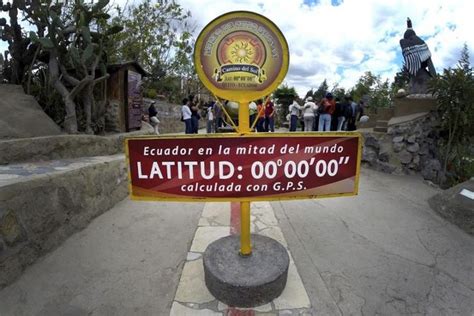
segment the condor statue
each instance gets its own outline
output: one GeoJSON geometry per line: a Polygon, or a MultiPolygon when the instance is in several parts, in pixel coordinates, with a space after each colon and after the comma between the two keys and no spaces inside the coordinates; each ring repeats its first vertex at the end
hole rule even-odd
{"type": "Polygon", "coordinates": [[[405,62],[404,66],[410,74],[409,90],[410,94],[427,94],[427,83],[429,79],[436,76],[436,71],[431,59],[431,53],[426,43],[419,37],[416,34],[412,27],[412,23],[409,17],[407,20],[407,29],[404,34],[404,38],[400,40],[400,44],[405,62]]]}

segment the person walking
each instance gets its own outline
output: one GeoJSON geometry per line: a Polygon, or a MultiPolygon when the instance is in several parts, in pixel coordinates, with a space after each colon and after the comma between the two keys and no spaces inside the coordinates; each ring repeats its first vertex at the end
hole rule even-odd
{"type": "Polygon", "coordinates": [[[185,134],[191,134],[193,133],[192,128],[192,124],[191,120],[192,114],[189,103],[189,101],[186,97],[182,102],[181,112],[182,116],[182,120],[185,124],[185,134]]]}
{"type": "Polygon", "coordinates": [[[315,118],[315,115],[316,105],[313,101],[313,99],[310,95],[305,101],[303,108],[304,130],[305,131],[312,131],[313,129],[313,122],[315,118]]]}
{"type": "Polygon", "coordinates": [[[321,131],[330,131],[331,127],[332,114],[334,113],[335,109],[335,101],[334,101],[332,93],[327,93],[325,97],[321,101],[318,110],[319,114],[319,125],[318,130],[321,131]]]}
{"type": "Polygon", "coordinates": [[[295,101],[297,100],[293,100],[289,107],[290,117],[290,126],[289,131],[291,132],[295,132],[297,128],[297,124],[301,108],[301,106],[295,101]]]}
{"type": "Polygon", "coordinates": [[[159,128],[158,128],[160,121],[157,117],[158,112],[157,111],[155,107],[155,101],[152,101],[148,109],[149,119],[150,124],[151,124],[154,129],[155,134],[159,135],[159,128]]]}

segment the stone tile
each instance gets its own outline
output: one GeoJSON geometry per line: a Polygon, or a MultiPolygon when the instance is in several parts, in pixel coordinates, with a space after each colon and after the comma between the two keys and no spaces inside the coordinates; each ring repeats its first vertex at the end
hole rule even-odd
{"type": "Polygon", "coordinates": [[[177,302],[173,302],[170,313],[170,316],[207,316],[222,315],[222,313],[215,312],[211,310],[207,309],[199,310],[190,308],[181,304],[177,302]]]}
{"type": "Polygon", "coordinates": [[[274,214],[273,208],[272,208],[270,203],[268,202],[256,202],[255,208],[254,206],[251,211],[254,216],[255,216],[262,222],[268,226],[277,226],[278,222],[274,214]]]}
{"type": "Polygon", "coordinates": [[[201,258],[202,256],[202,254],[201,253],[189,252],[188,252],[186,260],[189,261],[193,261],[201,258]]]}
{"type": "Polygon", "coordinates": [[[203,217],[202,216],[199,220],[198,226],[211,226],[211,225],[207,219],[203,217]]]}
{"type": "Polygon", "coordinates": [[[259,234],[272,238],[279,242],[286,248],[288,248],[287,243],[280,228],[277,226],[272,226],[260,231],[259,230],[259,234]]]}
{"type": "Polygon", "coordinates": [[[210,202],[206,203],[201,217],[206,219],[208,223],[212,226],[230,226],[230,202],[210,202]]]}
{"type": "Polygon", "coordinates": [[[273,302],[277,310],[283,310],[303,308],[310,308],[310,302],[308,296],[301,279],[293,262],[290,262],[288,274],[288,278],[286,286],[282,294],[277,298],[273,302]]]}
{"type": "Polygon", "coordinates": [[[229,227],[215,226],[209,226],[205,227],[198,227],[190,251],[193,252],[204,252],[208,245],[212,242],[218,239],[229,235],[230,231],[229,227]]]}
{"type": "Polygon", "coordinates": [[[268,225],[265,224],[260,221],[256,221],[255,224],[255,225],[257,229],[257,231],[261,231],[269,227],[268,226],[268,225]]]}
{"type": "MultiPolygon", "coordinates": [[[[266,312],[271,312],[272,310],[271,302],[267,304],[255,307],[249,308],[240,308],[236,307],[232,309],[234,309],[240,311],[247,311],[266,312]]],[[[222,302],[218,301],[218,305],[217,307],[218,311],[224,311],[228,309],[230,307],[229,306],[222,302]]]]}
{"type": "Polygon", "coordinates": [[[198,259],[200,260],[190,261],[185,263],[182,273],[181,277],[176,294],[175,299],[176,301],[190,303],[196,303],[200,304],[216,300],[208,290],[205,284],[204,277],[204,271],[202,259],[198,259]]]}

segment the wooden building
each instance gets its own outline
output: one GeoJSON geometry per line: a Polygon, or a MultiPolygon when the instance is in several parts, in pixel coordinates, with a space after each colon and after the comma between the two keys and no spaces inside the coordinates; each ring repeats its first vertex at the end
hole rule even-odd
{"type": "Polygon", "coordinates": [[[110,76],[107,82],[107,90],[106,117],[105,130],[111,132],[126,132],[140,129],[143,112],[142,108],[143,100],[142,78],[148,75],[146,71],[136,62],[127,62],[120,64],[112,64],[107,67],[107,71],[110,76]]]}

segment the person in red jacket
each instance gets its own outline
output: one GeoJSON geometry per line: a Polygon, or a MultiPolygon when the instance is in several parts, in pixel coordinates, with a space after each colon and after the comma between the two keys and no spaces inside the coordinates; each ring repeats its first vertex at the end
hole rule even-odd
{"type": "Polygon", "coordinates": [[[319,126],[318,131],[330,131],[331,127],[332,114],[334,113],[336,105],[332,94],[331,93],[327,93],[325,97],[321,101],[318,108],[319,116],[319,126]]]}

